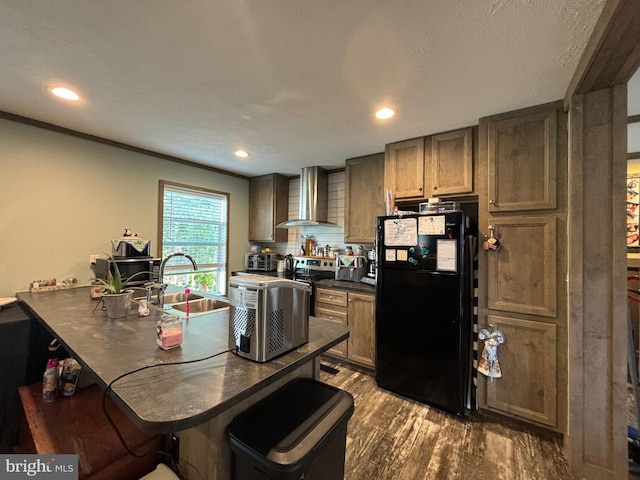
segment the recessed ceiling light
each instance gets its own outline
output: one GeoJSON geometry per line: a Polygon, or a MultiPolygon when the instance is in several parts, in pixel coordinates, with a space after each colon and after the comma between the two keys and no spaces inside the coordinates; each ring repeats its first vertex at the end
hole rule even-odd
{"type": "Polygon", "coordinates": [[[250,157],[250,155],[247,151],[243,150],[238,150],[234,153],[236,157],[242,158],[246,158],[250,157]]]}
{"type": "Polygon", "coordinates": [[[62,98],[66,100],[74,101],[78,101],[80,98],[78,94],[71,90],[63,87],[56,87],[51,89],[51,93],[58,97],[62,98]]]}
{"type": "Polygon", "coordinates": [[[378,119],[388,119],[396,115],[397,111],[391,108],[385,107],[380,109],[375,114],[378,119]]]}

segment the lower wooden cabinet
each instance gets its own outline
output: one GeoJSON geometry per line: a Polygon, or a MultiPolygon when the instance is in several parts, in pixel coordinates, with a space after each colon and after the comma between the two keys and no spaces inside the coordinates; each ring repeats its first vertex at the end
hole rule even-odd
{"type": "Polygon", "coordinates": [[[348,340],[331,349],[327,353],[367,367],[375,367],[375,296],[371,294],[350,292],[342,290],[323,288],[317,287],[315,293],[315,316],[327,319],[348,325],[350,330],[350,335],[348,340]]]}
{"type": "MultiPolygon", "coordinates": [[[[502,377],[486,383],[485,408],[502,414],[554,428],[558,426],[556,392],[558,391],[556,358],[557,330],[554,324],[511,317],[490,315],[488,321],[504,334],[505,343],[498,346],[498,359],[502,373],[502,377]]],[[[481,354],[482,343],[479,348],[481,354]]]]}

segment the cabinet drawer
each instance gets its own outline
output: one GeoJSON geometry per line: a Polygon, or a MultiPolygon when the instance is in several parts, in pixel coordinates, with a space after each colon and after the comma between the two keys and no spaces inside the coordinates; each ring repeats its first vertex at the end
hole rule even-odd
{"type": "Polygon", "coordinates": [[[317,288],[315,301],[316,305],[319,303],[323,303],[336,306],[347,307],[347,292],[343,291],[329,289],[317,288]]]}
{"type": "Polygon", "coordinates": [[[316,304],[314,314],[315,317],[323,318],[340,323],[347,324],[347,314],[346,310],[337,309],[330,305],[322,304],[316,304]]]}

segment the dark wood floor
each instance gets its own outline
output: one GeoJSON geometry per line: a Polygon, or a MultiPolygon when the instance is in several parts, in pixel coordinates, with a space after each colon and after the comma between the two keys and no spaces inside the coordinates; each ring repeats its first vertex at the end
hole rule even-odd
{"type": "Polygon", "coordinates": [[[355,411],[348,425],[345,467],[345,480],[427,480],[463,479],[486,480],[554,480],[571,479],[562,450],[561,440],[551,435],[542,435],[476,413],[469,418],[459,418],[436,409],[401,397],[378,388],[372,375],[323,358],[322,363],[340,370],[335,374],[322,371],[321,380],[351,393],[355,401],[355,411]]]}

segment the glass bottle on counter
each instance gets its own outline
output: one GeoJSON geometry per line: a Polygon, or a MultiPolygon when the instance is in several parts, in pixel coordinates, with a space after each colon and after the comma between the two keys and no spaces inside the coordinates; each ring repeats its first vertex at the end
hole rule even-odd
{"type": "Polygon", "coordinates": [[[157,344],[164,350],[168,350],[180,346],[182,342],[183,330],[182,323],[182,319],[175,315],[163,314],[157,324],[157,344]]]}

